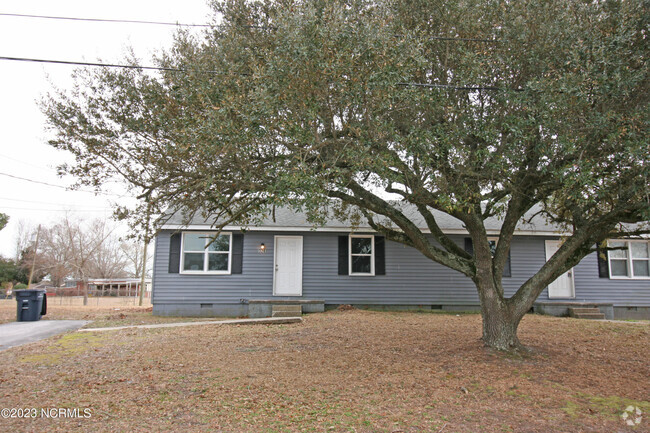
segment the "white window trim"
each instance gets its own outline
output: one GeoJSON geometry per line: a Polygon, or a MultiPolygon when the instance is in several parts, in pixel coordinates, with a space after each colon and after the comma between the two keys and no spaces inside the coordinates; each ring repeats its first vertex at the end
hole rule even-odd
{"type": "MultiPolygon", "coordinates": [[[[181,245],[181,254],[179,268],[180,266],[179,273],[183,274],[200,275],[230,275],[232,270],[232,233],[228,232],[221,232],[220,235],[229,235],[228,265],[228,269],[224,271],[219,271],[215,270],[211,271],[206,270],[208,266],[208,258],[209,254],[225,254],[225,252],[216,252],[208,253],[204,248],[204,270],[183,270],[185,252],[184,248],[184,242],[185,234],[196,234],[210,236],[215,236],[218,232],[201,232],[189,231],[187,232],[182,232],[181,245]]],[[[199,253],[199,251],[189,251],[190,254],[194,252],[199,253]]]]}
{"type": "Polygon", "coordinates": [[[348,268],[349,270],[348,275],[353,276],[375,276],[375,235],[354,235],[350,234],[348,238],[348,268]],[[370,256],[371,269],[371,273],[361,273],[352,271],[352,256],[370,256]],[[352,254],[352,238],[371,238],[371,254],[352,254]]]}
{"type": "MultiPolygon", "coordinates": [[[[608,247],[611,242],[622,242],[627,244],[627,257],[625,260],[627,264],[627,268],[628,276],[613,276],[612,273],[611,266],[612,260],[622,261],[624,259],[611,258],[611,250],[607,250],[608,260],[608,270],[610,279],[621,280],[650,280],[650,276],[633,276],[633,261],[631,243],[640,242],[648,244],[650,249],[650,241],[646,240],[617,239],[616,239],[609,239],[608,242],[608,247]]],[[[646,260],[650,261],[650,259],[640,258],[636,258],[636,260],[646,260]]]]}

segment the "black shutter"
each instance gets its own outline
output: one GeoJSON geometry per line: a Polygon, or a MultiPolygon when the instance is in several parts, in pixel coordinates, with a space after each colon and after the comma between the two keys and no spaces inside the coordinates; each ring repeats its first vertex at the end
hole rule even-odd
{"type": "Polygon", "coordinates": [[[609,272],[607,252],[606,249],[604,252],[599,246],[596,251],[598,260],[598,268],[599,278],[609,278],[609,272]]]}
{"type": "Polygon", "coordinates": [[[511,256],[510,251],[509,249],[507,260],[504,266],[502,277],[511,277],[511,256]]]}
{"type": "Polygon", "coordinates": [[[242,274],[243,262],[243,234],[232,234],[232,241],[233,242],[232,249],[231,272],[233,274],[242,274]]]}
{"type": "Polygon", "coordinates": [[[386,275],[385,264],[385,238],[382,236],[375,236],[374,241],[375,239],[375,275],[386,275]]]}
{"type": "Polygon", "coordinates": [[[338,236],[338,275],[349,275],[348,264],[348,236],[338,236]]]}
{"type": "Polygon", "coordinates": [[[179,273],[180,266],[181,246],[181,233],[173,233],[170,238],[169,262],[169,266],[168,273],[179,273]]]}
{"type": "Polygon", "coordinates": [[[471,255],[473,255],[474,254],[473,247],[472,239],[467,237],[465,238],[464,239],[464,247],[465,251],[471,255]]]}

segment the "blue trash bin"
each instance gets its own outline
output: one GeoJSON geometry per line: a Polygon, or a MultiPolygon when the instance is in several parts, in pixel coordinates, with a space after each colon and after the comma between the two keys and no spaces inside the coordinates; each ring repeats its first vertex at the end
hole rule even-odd
{"type": "Polygon", "coordinates": [[[36,289],[30,290],[18,290],[14,291],[15,298],[17,302],[17,321],[37,321],[41,319],[41,316],[46,314],[47,305],[46,290],[36,289]]]}

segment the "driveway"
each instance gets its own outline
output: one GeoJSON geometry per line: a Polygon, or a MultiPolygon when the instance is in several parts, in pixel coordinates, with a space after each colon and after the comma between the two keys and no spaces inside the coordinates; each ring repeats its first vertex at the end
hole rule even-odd
{"type": "Polygon", "coordinates": [[[90,322],[81,320],[43,320],[31,322],[14,322],[0,325],[0,351],[13,347],[41,340],[51,336],[80,328],[90,322]]]}

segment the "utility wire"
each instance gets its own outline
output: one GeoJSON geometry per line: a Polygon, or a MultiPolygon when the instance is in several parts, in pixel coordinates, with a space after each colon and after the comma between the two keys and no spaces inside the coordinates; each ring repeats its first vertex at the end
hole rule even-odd
{"type": "MultiPolygon", "coordinates": [[[[19,202],[27,203],[31,203],[50,206],[57,206],[61,207],[62,203],[58,203],[39,201],[18,199],[6,197],[0,197],[0,200],[14,201],[19,202]]],[[[102,206],[91,206],[87,208],[100,209],[106,209],[106,207],[102,206]]]]}
{"type": "Polygon", "coordinates": [[[43,170],[48,170],[51,168],[44,166],[40,165],[36,165],[28,162],[19,160],[9,156],[2,154],[0,154],[0,158],[4,158],[7,159],[35,168],[43,170]]]}
{"type": "MultiPolygon", "coordinates": [[[[166,22],[138,20],[114,19],[90,18],[55,16],[36,15],[28,14],[0,13],[0,16],[43,19],[62,20],[98,22],[115,23],[144,24],[190,27],[200,27],[209,28],[213,27],[226,28],[231,28],[236,27],[262,29],[276,30],[279,28],[275,26],[241,25],[241,24],[234,25],[214,24],[187,24],[175,22],[166,22]]],[[[499,41],[495,39],[445,36],[433,36],[430,38],[434,40],[449,41],[481,42],[490,43],[498,43],[499,41]]]]}
{"type": "Polygon", "coordinates": [[[426,88],[449,89],[455,90],[478,91],[482,90],[501,91],[511,91],[520,92],[524,90],[523,88],[510,89],[494,86],[457,86],[441,84],[415,83],[411,83],[401,82],[396,84],[397,86],[406,87],[421,87],[426,88]]]}
{"type": "Polygon", "coordinates": [[[82,212],[103,213],[114,210],[111,208],[86,209],[64,208],[36,208],[20,207],[4,206],[5,205],[1,206],[2,209],[21,210],[36,211],[59,212],[82,212]]]}
{"type": "Polygon", "coordinates": [[[50,16],[26,14],[4,13],[0,13],[0,16],[46,19],[59,20],[82,21],[95,22],[118,23],[141,24],[163,25],[172,26],[195,27],[210,27],[213,25],[207,24],[187,24],[181,23],[153,21],[137,20],[113,19],[91,18],[70,17],[58,16],[50,16]]]}
{"type": "MultiPolygon", "coordinates": [[[[209,70],[187,69],[147,66],[117,64],[113,64],[94,62],[84,62],[57,60],[12,57],[0,56],[0,60],[21,61],[27,62],[46,63],[85,66],[129,69],[152,70],[156,70],[176,72],[189,72],[211,74],[225,76],[229,75],[216,71],[209,70]]],[[[418,87],[470,91],[488,90],[495,91],[522,91],[525,89],[510,89],[493,86],[459,86],[439,84],[413,83],[400,82],[395,85],[403,87],[418,87]]],[[[238,73],[239,76],[251,76],[248,74],[242,73],[238,73]]]]}
{"type": "Polygon", "coordinates": [[[61,185],[57,185],[45,182],[35,180],[22,177],[0,172],[0,175],[16,179],[34,183],[62,189],[69,191],[76,191],[90,193],[95,194],[115,196],[120,198],[127,197],[126,195],[120,195],[106,192],[98,191],[93,191],[78,189],[79,190],[70,189],[67,187],[61,185]]]}
{"type": "Polygon", "coordinates": [[[170,22],[138,20],[116,19],[90,18],[55,16],[36,15],[30,14],[0,13],[0,16],[27,18],[47,19],[92,22],[116,23],[137,24],[162,25],[180,27],[199,27],[210,28],[215,27],[224,28],[239,27],[244,28],[267,29],[276,30],[278,27],[270,26],[246,25],[234,25],[212,24],[202,24],[170,22]]]}
{"type": "Polygon", "coordinates": [[[151,70],[155,70],[177,72],[192,72],[225,75],[217,71],[201,70],[191,70],[185,69],[164,67],[146,66],[135,65],[115,64],[92,62],[69,61],[63,60],[40,59],[16,57],[0,56],[0,60],[20,61],[29,62],[59,64],[84,66],[103,67],[128,69],[151,70]]]}

